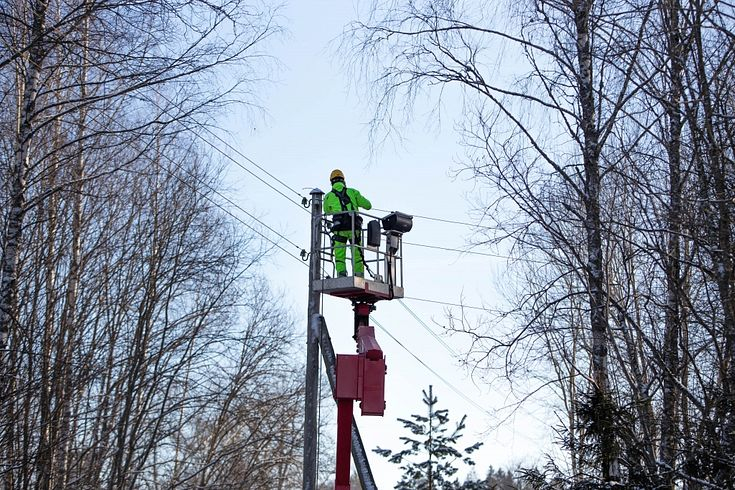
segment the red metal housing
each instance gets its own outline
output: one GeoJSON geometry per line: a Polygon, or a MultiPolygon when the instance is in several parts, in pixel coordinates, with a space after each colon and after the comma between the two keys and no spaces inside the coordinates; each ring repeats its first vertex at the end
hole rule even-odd
{"type": "Polygon", "coordinates": [[[374,328],[369,326],[360,326],[357,331],[358,355],[337,354],[336,359],[336,377],[335,396],[338,408],[337,421],[337,434],[335,490],[349,490],[351,437],[353,401],[359,400],[362,415],[383,416],[385,408],[385,401],[384,397],[386,365],[382,351],[374,335],[374,328]]]}

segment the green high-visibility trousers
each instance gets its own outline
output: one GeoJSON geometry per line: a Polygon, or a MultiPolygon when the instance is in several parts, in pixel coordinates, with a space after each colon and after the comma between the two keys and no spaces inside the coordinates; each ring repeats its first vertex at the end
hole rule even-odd
{"type": "Polygon", "coordinates": [[[364,276],[364,265],[361,247],[361,235],[360,231],[355,231],[355,237],[352,236],[352,231],[347,231],[337,231],[333,232],[333,239],[332,243],[335,260],[335,268],[338,275],[346,273],[346,253],[348,246],[348,242],[352,243],[349,245],[352,263],[353,274],[357,276],[364,276]]]}

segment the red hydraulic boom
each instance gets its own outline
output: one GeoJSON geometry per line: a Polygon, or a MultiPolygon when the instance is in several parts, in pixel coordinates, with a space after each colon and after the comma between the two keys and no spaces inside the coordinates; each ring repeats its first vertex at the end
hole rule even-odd
{"type": "Polygon", "coordinates": [[[384,391],[386,368],[384,355],[375,337],[374,327],[367,326],[369,311],[375,307],[367,303],[356,303],[354,307],[356,315],[356,336],[358,355],[337,354],[335,399],[337,403],[337,438],[335,490],[348,490],[350,486],[350,466],[351,432],[354,400],[360,401],[361,415],[383,416],[385,407],[384,391]]]}
{"type": "MultiPolygon", "coordinates": [[[[384,354],[375,337],[375,328],[369,325],[369,313],[375,309],[375,303],[380,300],[389,300],[403,297],[402,282],[396,281],[399,276],[398,257],[402,234],[410,230],[412,225],[412,217],[398,212],[394,212],[381,220],[387,241],[384,255],[385,275],[375,274],[373,280],[356,277],[327,278],[316,281],[315,289],[324,293],[352,300],[354,312],[354,338],[357,344],[357,354],[337,354],[336,359],[336,378],[334,393],[337,405],[337,436],[335,490],[349,490],[352,440],[353,403],[359,400],[362,416],[383,416],[385,409],[385,384],[386,366],[384,354]]],[[[368,228],[368,247],[379,248],[380,240],[374,241],[376,234],[371,232],[371,224],[368,228]]]]}

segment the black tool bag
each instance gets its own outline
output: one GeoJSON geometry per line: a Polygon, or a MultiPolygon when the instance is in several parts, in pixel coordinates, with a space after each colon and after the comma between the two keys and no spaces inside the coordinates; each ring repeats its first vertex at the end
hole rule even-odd
{"type": "Polygon", "coordinates": [[[356,214],[345,212],[346,213],[335,214],[332,218],[332,222],[331,231],[349,231],[353,230],[358,231],[360,230],[362,226],[363,218],[356,214]],[[352,224],[352,218],[354,215],[354,229],[352,224]]]}
{"type": "Polygon", "coordinates": [[[361,230],[363,220],[361,216],[355,212],[353,213],[349,213],[351,204],[352,204],[347,193],[347,188],[345,187],[341,192],[333,190],[334,193],[339,199],[343,212],[338,214],[333,215],[332,222],[331,231],[357,231],[361,230]],[[353,216],[354,218],[354,228],[352,221],[353,216]]]}

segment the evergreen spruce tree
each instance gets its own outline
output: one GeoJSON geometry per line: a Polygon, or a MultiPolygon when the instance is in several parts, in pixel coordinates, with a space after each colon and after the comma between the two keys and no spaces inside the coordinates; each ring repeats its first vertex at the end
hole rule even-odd
{"type": "Polygon", "coordinates": [[[458,449],[457,446],[465,428],[466,414],[450,433],[448,425],[450,420],[446,409],[437,409],[437,399],[433,394],[432,385],[428,391],[423,390],[423,402],[428,410],[428,416],[411,415],[412,420],[398,419],[413,435],[400,437],[405,449],[397,452],[388,449],[376,448],[375,452],[387,458],[392,463],[398,464],[403,471],[402,478],[394,488],[400,490],[457,490],[461,487],[457,480],[451,478],[457,473],[460,464],[475,465],[470,455],[483,444],[479,442],[467,447],[458,449]]]}

